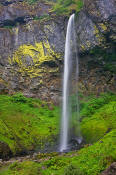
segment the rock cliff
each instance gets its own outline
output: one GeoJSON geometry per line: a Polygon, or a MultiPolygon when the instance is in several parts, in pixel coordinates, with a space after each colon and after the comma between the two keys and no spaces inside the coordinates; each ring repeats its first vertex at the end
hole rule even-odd
{"type": "MultiPolygon", "coordinates": [[[[38,97],[45,100],[53,100],[56,104],[61,93],[61,84],[63,59],[64,51],[66,28],[68,18],[65,15],[61,16],[57,16],[51,9],[51,5],[44,2],[39,2],[34,5],[30,5],[22,0],[14,0],[10,1],[1,1],[0,10],[0,89],[1,93],[8,93],[12,94],[16,92],[23,92],[27,96],[38,97]]],[[[115,91],[115,86],[116,74],[115,67],[116,60],[114,55],[115,51],[114,46],[116,37],[115,34],[115,16],[116,8],[115,0],[85,0],[83,9],[77,14],[76,21],[76,28],[78,47],[80,57],[79,61],[80,65],[80,81],[79,86],[81,91],[86,94],[91,93],[99,94],[100,92],[109,91],[115,91]]]]}

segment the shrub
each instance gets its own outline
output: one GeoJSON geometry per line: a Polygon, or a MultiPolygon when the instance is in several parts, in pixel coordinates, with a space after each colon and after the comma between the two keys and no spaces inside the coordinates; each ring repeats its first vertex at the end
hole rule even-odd
{"type": "Polygon", "coordinates": [[[26,103],[28,101],[27,98],[22,95],[24,94],[19,93],[14,95],[13,94],[11,101],[13,102],[17,102],[26,103]]]}
{"type": "Polygon", "coordinates": [[[84,175],[83,172],[80,171],[80,168],[74,165],[70,164],[65,170],[65,171],[64,175],[84,175]]]}
{"type": "Polygon", "coordinates": [[[92,116],[95,112],[96,114],[97,110],[106,104],[110,103],[109,102],[114,100],[115,101],[116,99],[116,95],[112,93],[107,93],[105,94],[104,94],[99,97],[95,97],[91,99],[87,102],[85,103],[84,101],[84,105],[82,102],[81,107],[81,114],[82,118],[84,115],[84,117],[88,116],[86,117],[92,116]]]}

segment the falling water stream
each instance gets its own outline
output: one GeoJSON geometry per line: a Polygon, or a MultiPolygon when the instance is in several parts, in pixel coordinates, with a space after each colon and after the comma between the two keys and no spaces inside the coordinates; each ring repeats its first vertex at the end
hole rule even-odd
{"type": "MultiPolygon", "coordinates": [[[[75,16],[76,15],[72,14],[69,19],[67,29],[66,39],[65,46],[65,51],[64,64],[64,68],[63,85],[63,92],[62,109],[62,115],[61,126],[60,143],[60,152],[62,152],[68,149],[69,135],[70,135],[69,132],[70,131],[69,124],[71,122],[72,112],[70,100],[70,92],[72,81],[73,64],[73,60],[75,60],[75,65],[76,69],[75,74],[75,81],[77,84],[78,80],[78,56],[77,52],[76,39],[74,21],[75,16]]],[[[77,141],[79,144],[81,141],[79,125],[77,124],[78,129],[77,129],[78,131],[77,136],[78,134],[77,141]]],[[[78,99],[78,95],[76,99],[77,111],[77,121],[79,117],[79,110],[78,99]]]]}

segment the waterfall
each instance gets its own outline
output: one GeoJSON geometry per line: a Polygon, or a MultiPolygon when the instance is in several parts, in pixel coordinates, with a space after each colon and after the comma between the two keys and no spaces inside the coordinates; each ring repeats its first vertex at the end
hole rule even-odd
{"type": "MultiPolygon", "coordinates": [[[[72,81],[73,63],[73,59],[74,57],[76,67],[75,74],[75,80],[77,84],[78,78],[78,57],[76,43],[76,38],[75,32],[74,19],[75,15],[73,14],[72,14],[69,19],[67,29],[66,39],[65,46],[64,66],[63,84],[63,92],[62,109],[62,116],[61,125],[60,142],[60,152],[64,151],[68,149],[69,135],[69,124],[71,120],[72,114],[71,110],[70,95],[71,95],[70,92],[72,81]]],[[[76,98],[77,112],[78,113],[77,119],[78,121],[79,115],[78,98],[76,98]]],[[[80,136],[80,129],[78,128],[78,136],[80,136]]],[[[80,141],[80,139],[76,139],[78,140],[79,143],[80,141]]],[[[76,126],[78,127],[80,126],[76,126]]]]}

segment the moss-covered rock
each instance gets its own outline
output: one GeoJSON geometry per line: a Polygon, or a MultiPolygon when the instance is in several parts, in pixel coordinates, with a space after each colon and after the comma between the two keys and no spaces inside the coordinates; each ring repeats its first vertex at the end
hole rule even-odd
{"type": "Polygon", "coordinates": [[[0,141],[0,159],[7,159],[12,156],[12,153],[8,145],[9,144],[7,144],[4,142],[0,141]]]}
{"type": "Polygon", "coordinates": [[[105,171],[100,174],[103,175],[112,175],[110,174],[115,175],[116,173],[116,162],[113,162],[105,171]]]}

